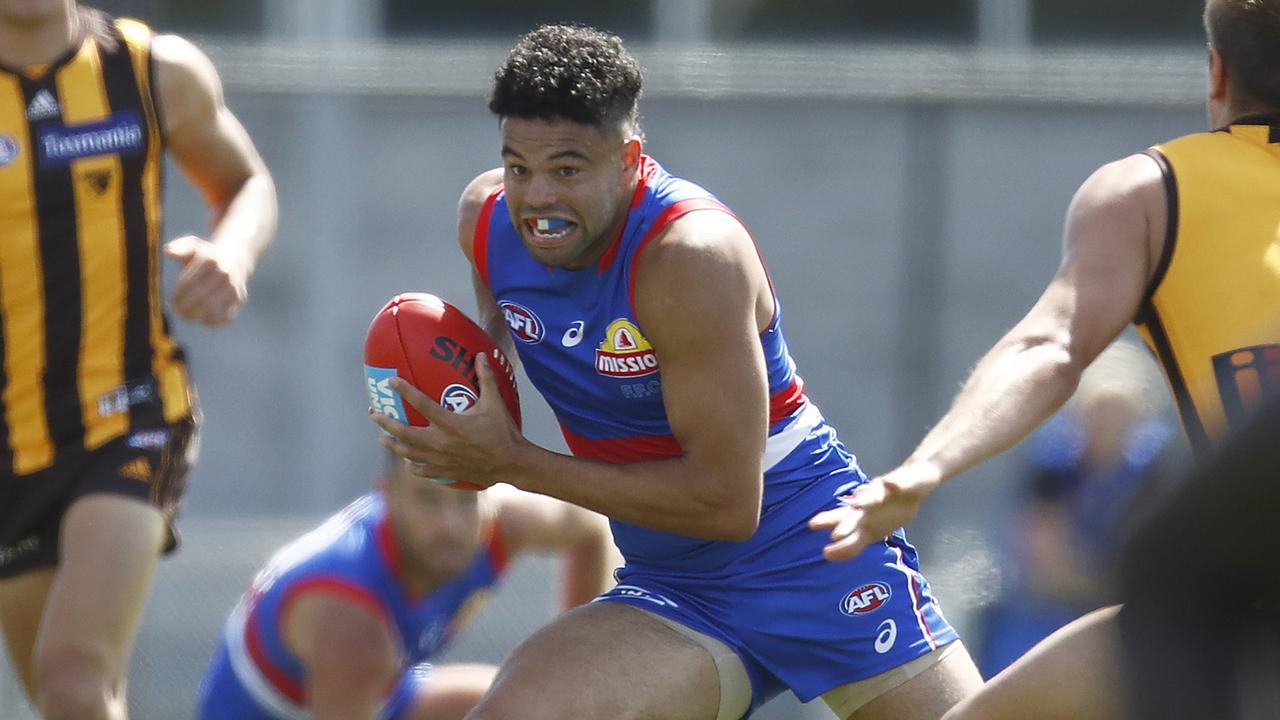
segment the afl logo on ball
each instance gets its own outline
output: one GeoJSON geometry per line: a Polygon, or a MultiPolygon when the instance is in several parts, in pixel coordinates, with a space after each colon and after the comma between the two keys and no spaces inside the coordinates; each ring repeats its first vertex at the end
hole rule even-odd
{"type": "Polygon", "coordinates": [[[0,135],[0,167],[6,166],[18,156],[19,149],[17,143],[11,138],[4,135],[0,135]]]}
{"type": "Polygon", "coordinates": [[[841,603],[841,610],[843,614],[850,616],[872,613],[884,605],[891,597],[891,590],[887,584],[879,582],[864,585],[853,590],[844,597],[841,603]]]}
{"type": "Polygon", "coordinates": [[[520,341],[527,344],[537,344],[543,339],[545,330],[542,321],[533,311],[526,307],[510,301],[501,301],[499,305],[505,320],[514,336],[520,341]]]}
{"type": "Polygon", "coordinates": [[[479,397],[467,386],[459,384],[451,384],[445,388],[441,396],[440,403],[444,408],[454,413],[463,413],[476,405],[479,397]]]}

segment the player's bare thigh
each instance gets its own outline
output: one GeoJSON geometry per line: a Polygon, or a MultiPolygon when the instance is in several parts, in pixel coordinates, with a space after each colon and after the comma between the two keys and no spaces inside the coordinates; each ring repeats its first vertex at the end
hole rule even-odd
{"type": "Polygon", "coordinates": [[[75,502],[62,523],[61,559],[48,595],[36,649],[36,684],[79,682],[89,676],[113,685],[123,678],[165,538],[165,522],[159,510],[138,499],[108,494],[92,494],[75,502]]]}
{"type": "Polygon", "coordinates": [[[890,671],[834,690],[823,695],[824,700],[837,716],[851,720],[936,720],[958,702],[978,691],[982,684],[981,677],[963,644],[957,641],[890,671]]]}
{"type": "Polygon", "coordinates": [[[1021,720],[1032,717],[1042,720],[1125,720],[1130,717],[1121,644],[1116,621],[1119,607],[1111,607],[1093,612],[1069,624],[1048,637],[986,684],[980,692],[958,705],[945,716],[945,720],[1021,720]]]}
{"type": "Polygon", "coordinates": [[[473,720],[621,720],[645,718],[651,720],[716,720],[720,699],[720,682],[715,660],[708,650],[648,613],[620,603],[598,602],[572,610],[538,631],[513,652],[500,671],[489,693],[469,718],[473,720]]]}
{"type": "Polygon", "coordinates": [[[11,661],[29,697],[35,698],[32,666],[35,643],[49,590],[54,578],[54,568],[43,568],[0,581],[0,623],[11,661]]]}

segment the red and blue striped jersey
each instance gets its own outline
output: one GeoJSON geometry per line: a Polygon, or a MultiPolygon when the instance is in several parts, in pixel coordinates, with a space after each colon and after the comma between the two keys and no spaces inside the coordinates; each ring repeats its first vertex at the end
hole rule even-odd
{"type": "Polygon", "coordinates": [[[284,644],[281,621],[290,603],[305,591],[319,590],[352,599],[382,615],[401,640],[406,669],[430,658],[444,647],[471,615],[476,601],[500,578],[508,559],[497,524],[493,525],[488,541],[461,574],[422,596],[411,596],[402,579],[401,566],[381,493],[375,492],[358,499],[315,529],[280,549],[260,572],[233,611],[222,636],[236,678],[261,707],[280,717],[294,717],[307,706],[303,667],[284,644]]]}
{"type": "MultiPolygon", "coordinates": [[[[662,375],[656,354],[635,314],[634,301],[636,266],[645,246],[673,221],[695,211],[733,213],[705,189],[667,173],[657,162],[645,155],[639,183],[624,228],[595,267],[579,270],[544,266],[528,254],[510,215],[502,186],[496,188],[482,208],[474,238],[473,255],[477,271],[503,312],[527,375],[552,408],[572,454],[618,464],[678,457],[683,453],[668,423],[662,395],[662,375]]],[[[857,470],[854,462],[805,393],[780,327],[781,307],[775,297],[775,317],[759,338],[767,369],[769,394],[769,435],[765,449],[764,506],[766,512],[821,477],[857,470]]],[[[629,563],[681,569],[715,566],[728,561],[737,553],[736,544],[697,540],[613,521],[615,539],[629,563]]]]}

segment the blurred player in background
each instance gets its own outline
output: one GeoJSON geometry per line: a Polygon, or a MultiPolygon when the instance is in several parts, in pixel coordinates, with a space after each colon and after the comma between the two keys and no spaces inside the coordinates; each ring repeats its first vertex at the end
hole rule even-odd
{"type": "Polygon", "coordinates": [[[218,76],[207,58],[184,39],[154,34],[138,21],[115,20],[69,0],[0,0],[0,344],[3,354],[3,411],[0,421],[0,615],[9,651],[27,692],[45,718],[125,718],[124,676],[159,555],[177,545],[173,525],[195,448],[197,409],[181,349],[170,334],[159,289],[163,149],[167,149],[203,195],[215,222],[209,240],[182,236],[163,248],[183,266],[170,303],[179,316],[210,326],[225,325],[238,315],[255,262],[274,234],[277,212],[274,185],[250,139],[223,102],[218,76]]]}
{"type": "Polygon", "coordinates": [[[260,720],[314,717],[347,720],[461,720],[489,687],[497,668],[485,665],[427,665],[470,621],[513,557],[527,551],[558,550],[565,559],[563,602],[565,609],[587,602],[610,585],[612,550],[607,522],[602,516],[553,499],[498,485],[481,493],[451,489],[409,473],[407,464],[389,453],[378,492],[363,496],[316,529],[278,550],[233,611],[202,686],[198,714],[201,720],[260,720]]]}
{"type": "Polygon", "coordinates": [[[981,613],[975,658],[984,677],[992,677],[1054,631],[1085,613],[1118,601],[1115,549],[1131,531],[1135,519],[1157,498],[1167,493],[1172,468],[1185,466],[1185,454],[1176,443],[1168,443],[1173,431],[1160,415],[1166,404],[1160,374],[1148,351],[1136,344],[1117,340],[1088,367],[1071,401],[1024,442],[1026,460],[1014,509],[1004,520],[1005,533],[998,545],[1003,550],[1001,596],[981,613]]]}
{"type": "Polygon", "coordinates": [[[533,720],[647,718],[703,720],[739,718],[788,687],[805,701],[821,696],[840,718],[915,720],[936,718],[981,682],[973,665],[930,593],[912,547],[899,532],[852,568],[829,565],[819,555],[823,540],[806,529],[805,520],[866,479],[804,390],[780,330],[780,308],[755,245],[741,222],[706,190],[670,175],[644,152],[637,105],[641,88],[640,68],[615,36],[579,26],[543,26],[521,39],[498,72],[489,108],[500,118],[502,168],[483,173],[466,188],[460,204],[459,240],[475,271],[478,305],[487,329],[507,348],[516,347],[529,377],[556,413],[573,457],[547,451],[522,438],[502,404],[489,366],[477,362],[482,390],[477,408],[454,416],[401,380],[392,384],[433,423],[425,428],[404,426],[379,414],[374,420],[395,438],[387,443],[427,476],[457,478],[485,486],[499,480],[607,514],[626,562],[616,587],[596,602],[558,618],[515,650],[472,718],[533,720]]]}
{"type": "MultiPolygon", "coordinates": [[[[1209,39],[1208,117],[1214,132],[1184,137],[1102,167],[1080,187],[1067,216],[1062,267],[1036,305],[979,363],[950,410],[902,466],[856,490],[842,508],[814,517],[812,527],[831,533],[826,555],[834,561],[853,558],[914,517],[921,503],[938,485],[1015,444],[1069,398],[1085,367],[1132,321],[1136,323],[1164,368],[1193,449],[1200,455],[1242,421],[1260,396],[1280,383],[1280,100],[1280,0],[1208,0],[1204,16],[1209,39]]],[[[1119,718],[1128,716],[1114,608],[1091,614],[1052,636],[952,714],[957,718],[1119,718]]]]}

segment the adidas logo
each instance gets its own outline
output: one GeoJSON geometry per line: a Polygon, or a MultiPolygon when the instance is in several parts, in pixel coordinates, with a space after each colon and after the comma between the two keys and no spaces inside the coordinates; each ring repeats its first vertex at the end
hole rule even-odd
{"type": "Polygon", "coordinates": [[[150,483],[152,478],[152,469],[150,461],[146,458],[136,458],[120,466],[117,472],[122,477],[133,479],[145,483],[150,483]]]}
{"type": "Polygon", "coordinates": [[[29,121],[40,121],[59,117],[62,113],[54,96],[46,87],[37,92],[27,109],[27,117],[29,121]]]}

